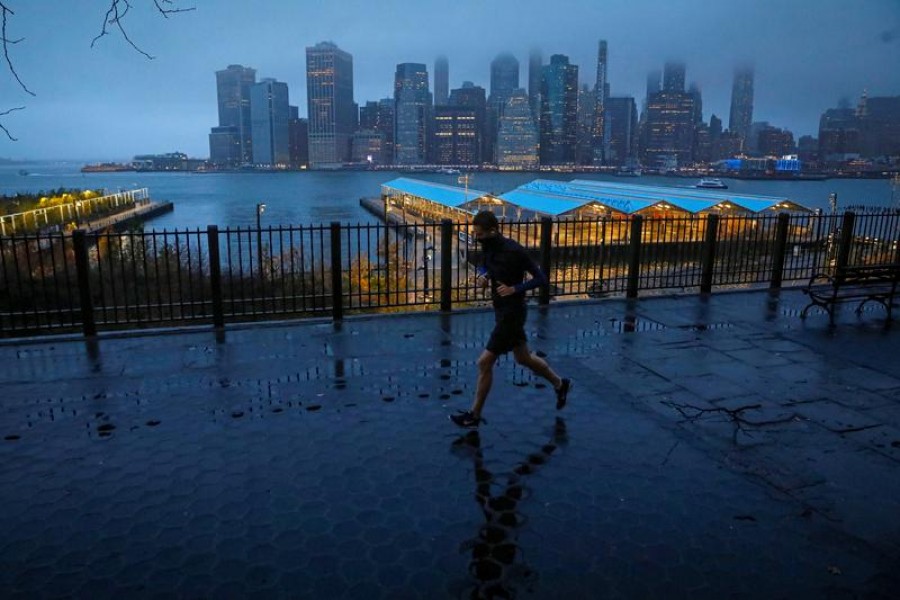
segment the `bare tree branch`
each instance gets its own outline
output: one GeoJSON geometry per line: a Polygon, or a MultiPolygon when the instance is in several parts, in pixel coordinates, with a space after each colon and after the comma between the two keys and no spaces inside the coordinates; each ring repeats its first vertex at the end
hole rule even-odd
{"type": "MultiPolygon", "coordinates": [[[[13,137],[10,133],[2,123],[0,123],[0,128],[11,141],[18,141],[18,138],[13,137]]],[[[26,107],[15,107],[4,111],[0,113],[0,117],[7,115],[15,111],[22,110],[26,107]]]]}
{"type": "MultiPolygon", "coordinates": [[[[100,33],[91,42],[92,49],[98,40],[110,33],[108,27],[112,26],[118,29],[122,36],[134,50],[149,59],[155,58],[134,44],[123,25],[123,20],[132,7],[131,0],[109,0],[109,7],[105,15],[100,33]]],[[[36,96],[24,83],[17,72],[9,53],[9,46],[22,42],[24,38],[11,39],[7,34],[7,24],[10,17],[15,15],[14,11],[8,7],[6,2],[0,0],[0,40],[2,44],[3,55],[9,72],[24,91],[32,96],[36,96]]],[[[176,4],[177,0],[152,0],[157,11],[166,19],[172,14],[193,11],[195,7],[182,8],[176,4]]],[[[11,141],[18,141],[1,122],[0,129],[11,141]]],[[[7,115],[14,111],[23,110],[25,107],[15,107],[0,113],[0,117],[7,115]]]]}
{"type": "MultiPolygon", "coordinates": [[[[130,37],[123,25],[123,21],[129,11],[132,7],[130,0],[110,0],[110,6],[105,15],[100,33],[91,41],[92,48],[98,40],[109,34],[107,26],[111,25],[116,27],[123,37],[134,50],[151,60],[155,58],[136,45],[130,37]]],[[[170,14],[193,11],[196,7],[182,8],[174,4],[172,0],[153,0],[154,5],[158,11],[163,17],[168,18],[170,14]]]]}
{"type": "Polygon", "coordinates": [[[0,39],[2,39],[4,57],[6,61],[9,70],[24,91],[35,97],[35,93],[28,89],[16,71],[9,55],[9,45],[17,44],[25,38],[10,39],[7,35],[7,23],[8,15],[16,14],[10,9],[0,0],[0,13],[2,13],[2,32],[0,32],[0,39]]]}
{"type": "Polygon", "coordinates": [[[117,27],[124,38],[132,48],[152,61],[155,57],[142,50],[131,40],[123,26],[121,21],[127,14],[131,7],[129,0],[111,0],[111,4],[105,15],[100,33],[91,41],[91,48],[93,48],[96,42],[103,37],[109,34],[107,30],[107,25],[113,25],[117,27]],[[120,15],[120,6],[124,7],[120,15]]]}
{"type": "Polygon", "coordinates": [[[185,8],[165,8],[162,4],[175,6],[172,0],[154,0],[154,3],[161,14],[166,18],[171,14],[183,12],[187,12],[195,10],[195,7],[185,8]]]}

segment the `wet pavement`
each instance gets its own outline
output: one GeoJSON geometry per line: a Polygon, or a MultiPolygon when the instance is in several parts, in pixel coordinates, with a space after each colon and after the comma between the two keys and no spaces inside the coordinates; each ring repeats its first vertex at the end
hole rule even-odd
{"type": "Polygon", "coordinates": [[[835,329],[821,312],[799,320],[805,296],[789,290],[774,299],[761,292],[604,301],[531,310],[527,327],[531,346],[576,383],[567,408],[557,413],[552,390],[506,358],[500,361],[481,432],[465,434],[446,420],[447,413],[468,407],[473,393],[475,360],[493,324],[490,311],[347,319],[340,327],[312,321],[235,329],[106,337],[97,342],[42,340],[0,345],[0,586],[4,597],[365,598],[892,598],[900,581],[900,329],[884,326],[884,311],[840,312],[835,329]]]}

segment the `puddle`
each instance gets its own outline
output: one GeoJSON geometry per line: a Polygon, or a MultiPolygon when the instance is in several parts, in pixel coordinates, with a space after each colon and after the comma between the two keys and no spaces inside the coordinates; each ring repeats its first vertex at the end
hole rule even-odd
{"type": "Polygon", "coordinates": [[[734,327],[734,324],[730,323],[712,323],[708,324],[681,325],[677,327],[677,329],[691,331],[704,331],[715,330],[730,329],[734,327]]]}
{"type": "Polygon", "coordinates": [[[662,323],[640,317],[627,317],[623,320],[615,318],[610,318],[609,322],[611,330],[616,333],[638,333],[652,331],[660,331],[668,328],[662,323]]]}

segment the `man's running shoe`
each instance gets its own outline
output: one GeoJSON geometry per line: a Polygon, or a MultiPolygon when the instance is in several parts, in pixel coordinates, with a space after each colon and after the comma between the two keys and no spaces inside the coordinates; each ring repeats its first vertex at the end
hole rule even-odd
{"type": "Polygon", "coordinates": [[[474,415],[471,411],[459,411],[455,414],[449,415],[448,417],[453,423],[462,428],[477,428],[483,419],[474,415]]]}
{"type": "Polygon", "coordinates": [[[561,410],[565,407],[567,400],[567,395],[571,387],[571,379],[565,378],[561,380],[561,386],[554,391],[556,391],[557,401],[556,406],[557,410],[561,410]]]}

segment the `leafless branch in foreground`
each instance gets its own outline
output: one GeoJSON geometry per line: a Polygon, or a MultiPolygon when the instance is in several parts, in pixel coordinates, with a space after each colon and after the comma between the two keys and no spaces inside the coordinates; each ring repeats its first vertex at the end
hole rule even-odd
{"type": "Polygon", "coordinates": [[[195,10],[195,7],[183,8],[176,7],[173,0],[153,0],[155,5],[160,13],[166,18],[171,14],[183,12],[187,12],[195,10]],[[171,6],[174,8],[166,8],[166,6],[171,6]]]}
{"type": "MultiPolygon", "coordinates": [[[[100,33],[90,42],[92,48],[99,39],[109,34],[108,26],[113,26],[118,29],[124,39],[134,50],[151,60],[155,58],[136,45],[129,36],[123,24],[124,19],[132,7],[130,0],[110,0],[110,5],[105,15],[100,33]]],[[[193,11],[196,7],[183,8],[178,6],[171,0],[153,0],[154,6],[163,17],[167,18],[172,14],[193,11]]]]}
{"type": "MultiPolygon", "coordinates": [[[[101,38],[109,34],[108,27],[113,26],[117,29],[132,48],[150,60],[154,58],[135,44],[128,35],[122,23],[132,6],[132,0],[109,0],[110,4],[104,18],[100,33],[91,41],[91,48],[101,38]]],[[[0,40],[2,44],[3,56],[6,62],[7,68],[15,80],[24,91],[32,96],[36,95],[25,84],[17,72],[9,53],[9,47],[22,42],[24,38],[10,38],[7,34],[7,26],[10,17],[15,15],[14,11],[4,1],[0,0],[0,40]]],[[[193,11],[195,7],[182,8],[177,5],[175,0],[152,0],[157,11],[165,18],[177,13],[193,11]]],[[[1,122],[0,129],[11,141],[18,141],[1,122]]],[[[14,111],[23,110],[25,107],[15,107],[0,113],[0,117],[7,115],[14,111]]]]}
{"type": "Polygon", "coordinates": [[[4,2],[0,1],[0,13],[2,16],[0,27],[0,38],[2,42],[4,57],[8,68],[22,89],[30,95],[35,96],[35,93],[30,90],[24,83],[16,71],[13,63],[9,55],[9,46],[20,43],[25,38],[10,39],[7,34],[7,30],[8,16],[12,16],[15,14],[12,10],[8,8],[4,2]]]}
{"type": "MultiPolygon", "coordinates": [[[[18,138],[13,137],[5,126],[0,122],[0,128],[11,141],[18,141],[18,138]]],[[[15,111],[24,110],[25,107],[15,107],[4,111],[0,113],[0,117],[7,115],[15,111]]]]}

